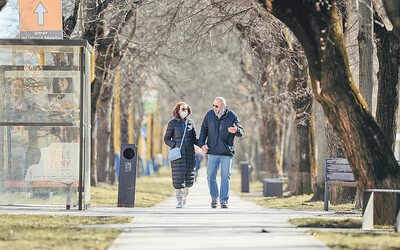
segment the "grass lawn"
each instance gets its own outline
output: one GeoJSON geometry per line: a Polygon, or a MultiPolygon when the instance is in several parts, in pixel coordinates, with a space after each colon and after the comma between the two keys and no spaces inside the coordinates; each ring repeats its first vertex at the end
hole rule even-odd
{"type": "MultiPolygon", "coordinates": [[[[78,226],[85,225],[129,223],[134,218],[130,217],[113,217],[71,216],[28,215],[27,215],[0,215],[0,249],[102,249],[106,249],[122,231],[114,229],[97,229],[79,228],[78,226]]],[[[159,173],[152,176],[137,177],[135,206],[140,207],[151,207],[172,195],[173,190],[170,169],[166,167],[160,169],[159,173]]],[[[118,189],[117,185],[105,187],[91,187],[91,206],[117,206],[118,189]]]]}
{"type": "MultiPolygon", "coordinates": [[[[172,183],[171,172],[170,168],[166,167],[161,167],[158,174],[154,174],[153,176],[146,176],[138,177],[136,181],[135,207],[150,207],[155,205],[161,202],[167,198],[172,195],[173,189],[172,183]]],[[[117,206],[118,194],[118,184],[114,184],[116,185],[105,187],[91,187],[91,206],[117,206]]]]}
{"type": "Polygon", "coordinates": [[[60,216],[36,215],[0,215],[0,249],[91,249],[106,249],[120,233],[120,230],[110,229],[87,229],[77,228],[77,226],[84,225],[104,224],[129,223],[133,217],[100,217],[60,216]]]}
{"type": "MultiPolygon", "coordinates": [[[[231,189],[241,196],[245,200],[253,202],[259,205],[273,209],[281,209],[304,210],[323,210],[324,205],[323,201],[312,202],[310,201],[313,195],[304,195],[284,197],[264,197],[262,193],[263,185],[261,181],[250,182],[250,193],[241,193],[241,181],[239,173],[231,176],[231,189]]],[[[355,211],[354,204],[350,203],[348,204],[330,205],[329,208],[331,210],[343,212],[348,211],[355,211]]]]}
{"type": "Polygon", "coordinates": [[[298,219],[293,219],[289,220],[289,222],[299,227],[303,227],[324,228],[361,228],[362,221],[361,217],[360,219],[350,219],[352,218],[344,219],[333,219],[313,218],[296,218],[298,219]]]}
{"type": "MultiPolygon", "coordinates": [[[[388,232],[374,232],[362,231],[346,232],[346,229],[352,228],[355,229],[361,229],[361,219],[350,219],[352,218],[340,219],[312,218],[300,218],[298,219],[291,219],[289,222],[299,227],[309,227],[314,229],[307,231],[322,241],[328,246],[334,249],[400,249],[400,233],[388,232]],[[335,228],[335,230],[343,228],[343,232],[333,231],[329,231],[329,228],[335,228]],[[317,228],[325,228],[323,231],[317,228]]],[[[233,175],[231,179],[232,189],[244,199],[258,204],[265,207],[277,209],[312,210],[323,210],[323,201],[313,202],[309,202],[313,195],[307,195],[284,197],[263,197],[262,190],[263,186],[261,181],[253,182],[250,183],[250,193],[241,193],[241,184],[240,175],[233,175]]],[[[354,212],[354,204],[330,205],[329,208],[341,214],[345,214],[348,212],[354,212]]],[[[381,227],[386,229],[389,227],[381,227]]]]}
{"type": "Polygon", "coordinates": [[[325,243],[325,244],[334,249],[399,249],[400,245],[400,234],[392,232],[393,233],[355,233],[349,232],[347,233],[331,232],[312,230],[308,232],[316,237],[325,243]]]}
{"type": "Polygon", "coordinates": [[[400,233],[389,232],[379,232],[381,233],[364,231],[358,232],[345,232],[345,228],[352,228],[361,229],[361,219],[333,219],[311,218],[301,218],[299,219],[291,219],[289,222],[300,227],[327,228],[344,228],[343,232],[332,231],[326,230],[322,231],[317,229],[309,230],[308,232],[322,241],[330,247],[334,249],[399,249],[400,245],[400,233]]]}

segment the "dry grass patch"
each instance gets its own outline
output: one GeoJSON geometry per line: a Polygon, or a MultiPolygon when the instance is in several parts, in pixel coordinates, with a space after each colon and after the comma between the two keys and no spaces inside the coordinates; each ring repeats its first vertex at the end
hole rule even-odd
{"type": "Polygon", "coordinates": [[[87,216],[83,217],[73,216],[59,216],[37,215],[0,215],[0,249],[91,249],[106,249],[120,233],[120,230],[110,229],[88,229],[78,228],[78,226],[85,225],[129,223],[133,217],[93,217],[87,216]]]}
{"type": "MultiPolygon", "coordinates": [[[[264,197],[262,192],[263,188],[263,183],[260,181],[255,181],[250,183],[250,193],[241,193],[241,182],[240,175],[239,174],[235,175],[232,175],[231,182],[231,188],[244,199],[255,203],[262,206],[273,209],[279,209],[302,210],[323,210],[324,205],[323,201],[315,201],[317,202],[310,201],[313,195],[305,195],[282,197],[264,197]]],[[[335,211],[347,212],[351,212],[356,210],[353,203],[347,203],[349,204],[330,205],[328,209],[335,211]]]]}
{"type": "MultiPolygon", "coordinates": [[[[353,229],[361,229],[362,219],[334,219],[312,218],[300,218],[298,219],[291,219],[289,222],[299,227],[322,228],[333,228],[338,229],[343,228],[343,232],[332,231],[326,230],[322,231],[313,229],[308,231],[308,232],[322,241],[331,248],[336,249],[398,249],[400,245],[400,233],[395,233],[382,231],[379,233],[357,230],[356,231],[346,232],[346,229],[352,228],[353,229]]],[[[390,227],[379,227],[388,229],[390,227]]]]}
{"type": "Polygon", "coordinates": [[[351,232],[345,233],[331,232],[311,230],[309,233],[316,237],[325,243],[325,244],[334,249],[399,249],[400,245],[400,233],[356,233],[351,232]]]}
{"type": "Polygon", "coordinates": [[[333,219],[313,218],[300,218],[296,219],[290,219],[289,222],[299,227],[303,227],[324,228],[361,228],[362,220],[360,219],[350,219],[352,218],[344,219],[333,219]]]}
{"type": "MultiPolygon", "coordinates": [[[[172,195],[173,189],[170,168],[166,167],[162,167],[159,169],[159,173],[152,176],[146,176],[138,177],[136,181],[136,186],[135,207],[150,207],[155,205],[163,201],[167,198],[172,195]]],[[[118,194],[118,184],[104,187],[91,187],[91,205],[96,206],[117,206],[118,194]]]]}

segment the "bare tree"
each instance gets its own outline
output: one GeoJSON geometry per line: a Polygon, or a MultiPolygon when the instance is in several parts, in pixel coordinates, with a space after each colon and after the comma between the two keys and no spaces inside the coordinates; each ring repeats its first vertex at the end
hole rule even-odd
{"type": "MultiPolygon", "coordinates": [[[[385,138],[371,114],[367,109],[367,104],[355,87],[349,68],[346,52],[344,47],[343,34],[335,7],[335,1],[326,1],[322,2],[289,0],[283,1],[259,1],[263,7],[285,23],[294,33],[301,43],[305,51],[309,64],[314,95],[321,104],[327,117],[338,135],[353,172],[359,189],[363,190],[367,188],[399,188],[400,169],[392,152],[385,138]]],[[[376,209],[380,223],[389,222],[391,211],[394,207],[394,200],[385,198],[376,209]]]]}

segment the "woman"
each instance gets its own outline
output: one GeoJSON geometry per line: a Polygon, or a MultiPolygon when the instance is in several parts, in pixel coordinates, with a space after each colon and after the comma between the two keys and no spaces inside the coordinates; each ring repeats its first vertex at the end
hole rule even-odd
{"type": "Polygon", "coordinates": [[[196,136],[195,125],[193,121],[188,118],[188,117],[192,112],[191,108],[184,102],[179,102],[174,106],[173,113],[174,119],[170,120],[164,137],[164,142],[171,148],[180,147],[183,140],[181,151],[181,158],[171,161],[172,175],[173,185],[176,190],[177,205],[176,208],[183,208],[187,207],[186,203],[186,199],[188,195],[189,189],[194,183],[195,171],[195,152],[194,145],[198,143],[198,139],[196,136]],[[186,132],[184,140],[183,139],[184,131],[186,127],[186,132]]]}

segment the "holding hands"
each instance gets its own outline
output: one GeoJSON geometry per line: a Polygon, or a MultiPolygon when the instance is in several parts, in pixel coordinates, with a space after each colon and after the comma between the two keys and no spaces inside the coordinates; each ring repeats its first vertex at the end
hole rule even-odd
{"type": "Polygon", "coordinates": [[[206,153],[207,153],[209,149],[207,145],[204,145],[200,148],[206,153]]]}

